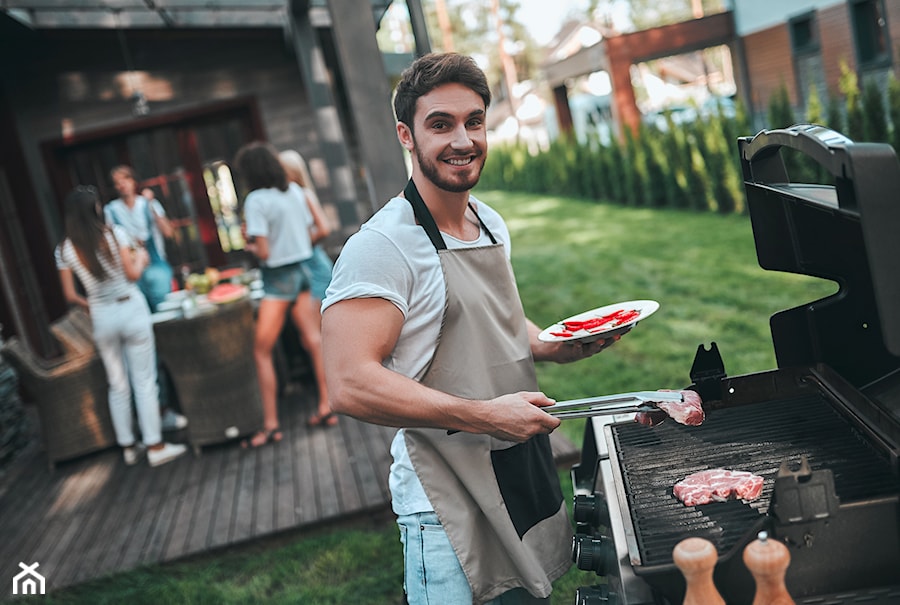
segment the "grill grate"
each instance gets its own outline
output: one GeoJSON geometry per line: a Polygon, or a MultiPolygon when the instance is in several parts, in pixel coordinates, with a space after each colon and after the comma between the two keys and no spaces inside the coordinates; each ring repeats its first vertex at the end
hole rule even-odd
{"type": "Polygon", "coordinates": [[[887,460],[822,396],[805,396],[718,410],[710,414],[702,426],[688,427],[671,422],[652,428],[632,423],[613,425],[612,430],[642,564],[648,566],[672,563],[671,552],[675,545],[688,534],[705,537],[713,542],[721,555],[730,552],[768,509],[778,469],[783,461],[798,463],[802,455],[806,455],[813,470],[832,469],[838,498],[844,503],[900,493],[900,485],[887,460]],[[718,467],[752,472],[765,478],[760,499],[749,503],[736,500],[687,508],[673,496],[672,486],[692,472],[718,467]]]}

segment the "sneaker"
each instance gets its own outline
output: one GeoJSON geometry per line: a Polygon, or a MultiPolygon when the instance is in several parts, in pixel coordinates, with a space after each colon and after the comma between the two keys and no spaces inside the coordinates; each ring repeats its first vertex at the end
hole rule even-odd
{"type": "Polygon", "coordinates": [[[188,424],[188,419],[184,416],[175,412],[171,409],[167,408],[161,417],[161,426],[163,431],[171,431],[184,429],[188,424]]]}
{"type": "Polygon", "coordinates": [[[158,466],[169,462],[186,453],[188,448],[182,444],[178,444],[164,443],[162,448],[158,449],[147,449],[146,455],[147,455],[148,464],[152,467],[158,466]]]}
{"type": "Polygon", "coordinates": [[[125,447],[123,449],[123,458],[126,465],[131,466],[135,465],[145,453],[146,447],[143,443],[137,442],[133,446],[125,447]]]}

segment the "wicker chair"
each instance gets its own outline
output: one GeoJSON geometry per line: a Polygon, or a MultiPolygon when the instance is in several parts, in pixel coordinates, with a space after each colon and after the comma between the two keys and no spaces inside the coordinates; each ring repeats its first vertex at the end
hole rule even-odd
{"type": "Polygon", "coordinates": [[[182,412],[189,419],[188,440],[198,454],[202,446],[226,441],[250,434],[260,429],[263,423],[261,402],[255,366],[252,353],[254,329],[253,309],[249,300],[245,300],[219,305],[215,311],[188,318],[175,319],[155,324],[156,344],[160,362],[169,374],[182,412]]]}
{"type": "Polygon", "coordinates": [[[16,370],[24,399],[36,405],[41,429],[43,443],[51,468],[58,462],[114,446],[116,442],[109,411],[106,373],[92,341],[89,315],[81,309],[74,309],[50,327],[63,346],[64,356],[51,360],[42,359],[17,338],[10,339],[0,351],[16,370]]]}

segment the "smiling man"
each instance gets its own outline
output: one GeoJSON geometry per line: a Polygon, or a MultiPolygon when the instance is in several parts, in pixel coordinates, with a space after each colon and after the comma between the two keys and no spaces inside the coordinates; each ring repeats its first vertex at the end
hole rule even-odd
{"type": "Polygon", "coordinates": [[[404,586],[409,604],[547,603],[552,582],[571,566],[571,530],[550,448],[549,435],[560,423],[541,408],[554,402],[538,390],[534,361],[567,362],[585,358],[613,343],[602,339],[586,345],[539,342],[539,329],[525,317],[509,260],[509,232],[499,214],[469,194],[478,181],[487,156],[486,111],[492,97],[484,75],[470,57],[451,53],[427,55],[415,61],[403,74],[393,97],[399,142],[412,154],[412,176],[402,195],[392,199],[348,240],[338,260],[323,306],[323,348],[328,388],[334,410],[366,421],[400,428],[393,442],[390,487],[404,553],[404,586]]]}

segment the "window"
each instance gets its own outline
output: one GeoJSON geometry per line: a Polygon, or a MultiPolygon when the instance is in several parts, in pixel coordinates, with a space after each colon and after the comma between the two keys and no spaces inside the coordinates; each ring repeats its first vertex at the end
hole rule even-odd
{"type": "Polygon", "coordinates": [[[860,68],[880,67],[889,65],[891,55],[888,43],[887,25],[884,13],[883,0],[851,0],[850,11],[857,57],[860,68]]]}
{"type": "Polygon", "coordinates": [[[792,50],[795,56],[805,55],[818,52],[819,48],[819,43],[814,12],[810,12],[803,15],[792,18],[789,22],[792,50]]]}

